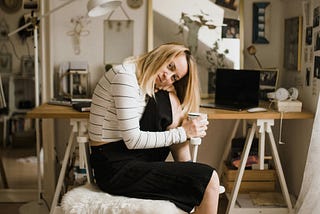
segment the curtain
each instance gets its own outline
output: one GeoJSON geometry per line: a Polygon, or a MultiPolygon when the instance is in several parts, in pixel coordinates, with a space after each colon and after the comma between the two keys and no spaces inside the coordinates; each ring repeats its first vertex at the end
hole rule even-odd
{"type": "Polygon", "coordinates": [[[320,207],[319,198],[320,200],[320,172],[319,168],[320,158],[320,96],[319,94],[317,108],[315,117],[313,127],[306,164],[304,174],[301,190],[296,204],[295,209],[296,213],[301,214],[314,214],[319,213],[320,207]]]}

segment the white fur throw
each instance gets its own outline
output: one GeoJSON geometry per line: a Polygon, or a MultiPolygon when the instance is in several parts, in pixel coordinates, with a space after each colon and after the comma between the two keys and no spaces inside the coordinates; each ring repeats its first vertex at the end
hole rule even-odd
{"type": "Polygon", "coordinates": [[[168,201],[160,200],[147,200],[141,199],[131,198],[120,196],[113,196],[98,189],[95,185],[89,184],[85,184],[85,185],[75,188],[66,193],[63,197],[61,204],[62,209],[64,213],[73,214],[185,214],[187,213],[178,208],[172,203],[168,201]]]}

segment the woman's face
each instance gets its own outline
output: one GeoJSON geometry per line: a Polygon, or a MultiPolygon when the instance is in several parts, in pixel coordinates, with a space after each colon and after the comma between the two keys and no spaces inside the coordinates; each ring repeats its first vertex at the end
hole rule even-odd
{"type": "Polygon", "coordinates": [[[165,90],[173,86],[173,83],[179,80],[185,76],[187,74],[188,70],[188,66],[186,58],[187,57],[183,54],[176,57],[171,61],[169,63],[165,63],[157,72],[157,76],[155,81],[155,85],[156,89],[161,89],[165,90]]]}

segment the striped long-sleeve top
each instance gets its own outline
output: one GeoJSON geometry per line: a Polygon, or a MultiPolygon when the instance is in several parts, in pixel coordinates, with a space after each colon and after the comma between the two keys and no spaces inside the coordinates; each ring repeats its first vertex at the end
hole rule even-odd
{"type": "Polygon", "coordinates": [[[161,132],[155,132],[141,131],[139,125],[140,118],[142,117],[146,103],[146,97],[140,88],[137,81],[135,64],[121,64],[114,67],[104,74],[103,76],[99,81],[93,93],[89,123],[89,136],[91,141],[91,145],[98,145],[123,140],[129,149],[143,149],[169,146],[173,144],[182,143],[187,139],[185,130],[181,127],[161,132]]]}

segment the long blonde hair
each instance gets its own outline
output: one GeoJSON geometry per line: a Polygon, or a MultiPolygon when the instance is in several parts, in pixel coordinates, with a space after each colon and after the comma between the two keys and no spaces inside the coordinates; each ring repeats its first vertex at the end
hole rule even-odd
{"type": "Polygon", "coordinates": [[[155,90],[155,81],[157,74],[157,72],[163,64],[170,62],[174,58],[183,54],[186,56],[188,67],[188,72],[184,77],[177,81],[173,84],[175,88],[177,95],[181,103],[184,113],[195,111],[199,111],[200,100],[200,96],[199,81],[197,67],[196,63],[194,59],[191,54],[190,50],[184,46],[180,44],[174,43],[168,43],[159,46],[150,52],[138,57],[137,62],[137,76],[139,84],[141,88],[146,94],[150,96],[154,96],[155,90]]]}

